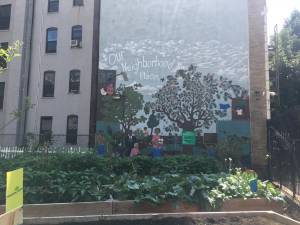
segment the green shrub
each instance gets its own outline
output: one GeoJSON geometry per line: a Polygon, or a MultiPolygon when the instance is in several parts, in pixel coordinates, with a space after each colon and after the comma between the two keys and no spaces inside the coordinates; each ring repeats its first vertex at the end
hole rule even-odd
{"type": "Polygon", "coordinates": [[[228,174],[230,175],[220,177],[217,182],[219,183],[210,191],[209,197],[209,201],[211,205],[215,206],[219,201],[223,201],[228,199],[237,198],[242,198],[244,199],[262,197],[266,198],[269,200],[282,200],[283,198],[279,189],[275,188],[271,182],[267,181],[262,182],[262,181],[258,179],[256,173],[250,172],[243,172],[239,169],[236,169],[233,174],[228,174]],[[257,192],[252,192],[250,186],[250,181],[257,178],[257,185],[258,189],[257,192]]]}
{"type": "Polygon", "coordinates": [[[221,168],[216,160],[203,156],[199,157],[191,156],[177,156],[158,159],[153,159],[149,157],[119,158],[101,158],[93,154],[56,154],[52,156],[40,156],[28,155],[22,156],[9,160],[0,160],[0,171],[6,172],[21,167],[27,169],[29,168],[33,170],[44,171],[58,170],[65,171],[82,171],[88,169],[94,169],[104,175],[114,174],[118,175],[135,173],[140,176],[152,175],[156,175],[168,173],[190,174],[197,173],[215,173],[220,172],[221,168]]]}

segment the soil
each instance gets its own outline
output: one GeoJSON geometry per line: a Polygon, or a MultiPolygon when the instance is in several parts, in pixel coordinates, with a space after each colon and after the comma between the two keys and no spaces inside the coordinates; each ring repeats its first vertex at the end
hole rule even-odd
{"type": "MultiPolygon", "coordinates": [[[[80,225],[280,225],[285,225],[284,224],[277,222],[261,217],[227,217],[225,218],[209,218],[203,219],[181,218],[170,218],[155,220],[139,220],[131,221],[127,220],[117,221],[104,221],[85,223],[80,222],[80,225]]],[[[61,224],[64,225],[79,225],[79,224],[74,223],[61,224]]]]}
{"type": "Polygon", "coordinates": [[[293,219],[300,221],[300,203],[289,199],[286,199],[287,203],[286,208],[284,210],[284,215],[285,215],[293,219]]]}

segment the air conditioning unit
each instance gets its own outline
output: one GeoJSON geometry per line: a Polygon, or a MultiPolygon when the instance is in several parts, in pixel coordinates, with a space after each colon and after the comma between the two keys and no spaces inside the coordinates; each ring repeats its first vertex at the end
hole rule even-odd
{"type": "Polygon", "coordinates": [[[82,47],[81,42],[82,41],[75,40],[71,40],[71,48],[81,48],[82,47]]]}
{"type": "Polygon", "coordinates": [[[71,90],[70,93],[75,94],[79,94],[79,90],[71,90]]]}

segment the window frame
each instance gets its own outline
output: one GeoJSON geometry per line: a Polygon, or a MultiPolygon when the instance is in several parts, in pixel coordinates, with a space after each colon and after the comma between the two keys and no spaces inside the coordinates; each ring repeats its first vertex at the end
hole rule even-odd
{"type": "Polygon", "coordinates": [[[77,69],[74,69],[70,71],[69,76],[69,91],[67,91],[71,94],[79,94],[80,92],[80,85],[81,75],[81,71],[77,69]],[[72,81],[72,76],[74,76],[75,75],[79,75],[79,81],[72,81]],[[74,87],[78,86],[77,90],[76,91],[74,87]]]}
{"type": "Polygon", "coordinates": [[[51,140],[53,125],[53,116],[41,116],[40,119],[40,124],[39,139],[39,143],[42,144],[48,142],[52,141],[51,140]],[[43,125],[43,120],[50,120],[51,122],[51,129],[49,130],[44,130],[42,129],[43,125]]]}
{"type": "Polygon", "coordinates": [[[0,111],[2,111],[4,108],[4,104],[5,90],[5,85],[6,87],[5,82],[0,82],[0,111]],[[1,88],[1,87],[3,87],[3,91],[1,88]]]}
{"type": "Polygon", "coordinates": [[[59,0],[48,0],[48,13],[58,13],[59,11],[59,4],[60,4],[59,0]],[[57,8],[53,9],[52,8],[53,6],[51,8],[51,2],[53,4],[53,2],[57,2],[57,8]]]}
{"type": "Polygon", "coordinates": [[[47,27],[46,34],[46,53],[57,53],[57,46],[58,32],[58,28],[56,27],[49,27],[48,29],[47,27]],[[56,32],[56,37],[55,41],[51,40],[49,40],[49,32],[51,32],[54,31],[56,32]],[[52,43],[55,43],[55,48],[53,51],[50,46],[48,46],[52,43]]]}
{"type": "Polygon", "coordinates": [[[75,145],[77,145],[78,141],[78,129],[79,119],[78,115],[72,114],[67,116],[66,139],[66,144],[75,145]],[[72,129],[68,128],[70,127],[70,120],[72,119],[75,118],[76,120],[76,129],[72,129]]]}
{"type": "Polygon", "coordinates": [[[84,0],[79,0],[81,2],[77,2],[79,1],[77,0],[73,0],[73,6],[75,7],[79,7],[84,6],[84,0]],[[78,5],[78,3],[79,3],[79,4],[78,5]]]}
{"type": "Polygon", "coordinates": [[[44,72],[43,81],[43,90],[42,97],[45,98],[54,98],[55,94],[55,80],[56,72],[52,70],[49,70],[44,72]],[[47,86],[46,81],[46,75],[49,74],[53,74],[53,87],[50,89],[54,89],[52,90],[52,94],[47,94],[47,92],[45,91],[49,90],[49,85],[50,87],[49,83],[47,86]]]}
{"type": "Polygon", "coordinates": [[[83,29],[82,25],[74,25],[73,27],[72,25],[71,34],[71,41],[76,40],[81,44],[82,43],[83,35],[83,29]],[[77,36],[76,38],[75,32],[79,30],[79,27],[80,29],[80,35],[79,39],[77,36]],[[76,30],[77,28],[78,30],[76,30]]]}
{"type": "Polygon", "coordinates": [[[10,29],[11,18],[12,4],[2,4],[4,5],[0,5],[0,9],[2,7],[9,7],[9,16],[0,16],[0,21],[4,21],[5,24],[3,25],[2,26],[0,22],[0,31],[5,31],[10,29]],[[5,19],[8,20],[8,24],[7,21],[5,21],[5,19]]]}

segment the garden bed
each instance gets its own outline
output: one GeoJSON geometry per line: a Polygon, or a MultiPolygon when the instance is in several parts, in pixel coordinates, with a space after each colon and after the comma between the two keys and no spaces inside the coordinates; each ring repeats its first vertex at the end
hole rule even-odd
{"type": "MultiPolygon", "coordinates": [[[[33,204],[24,206],[24,217],[49,217],[72,216],[80,216],[103,215],[136,214],[163,213],[195,212],[202,212],[206,209],[201,209],[198,205],[179,201],[175,202],[169,201],[159,205],[155,205],[147,203],[136,203],[133,201],[108,201],[104,202],[69,203],[49,204],[33,204]]],[[[236,199],[226,200],[218,210],[219,211],[275,211],[279,213],[283,213],[283,208],[281,203],[258,198],[256,199],[249,199],[245,200],[241,199],[236,199]]],[[[4,213],[5,207],[1,205],[0,210],[0,214],[4,213]]]]}
{"type": "MultiPolygon", "coordinates": [[[[190,157],[184,156],[171,158],[153,159],[146,157],[139,157],[131,159],[111,158],[100,159],[92,155],[56,155],[48,158],[34,157],[17,158],[10,161],[4,161],[1,165],[1,173],[21,167],[24,167],[24,199],[26,204],[41,204],[75,202],[92,202],[118,200],[122,205],[131,200],[140,203],[139,208],[144,205],[151,213],[157,206],[168,209],[163,212],[169,212],[178,208],[188,207],[186,211],[209,211],[217,209],[222,206],[223,201],[240,198],[244,199],[263,198],[276,201],[284,200],[282,194],[268,181],[262,182],[253,171],[232,170],[228,173],[220,172],[217,161],[204,157],[190,157]],[[254,182],[256,187],[249,185],[254,182]],[[150,208],[151,204],[155,207],[150,208]],[[197,210],[193,207],[198,206],[197,210]]],[[[5,172],[0,176],[0,192],[5,193],[5,172]]],[[[231,210],[239,210],[239,205],[230,203],[231,210]]],[[[4,195],[0,195],[0,203],[4,204],[4,195]]],[[[116,210],[118,205],[111,206],[116,210]]]]}
{"type": "Polygon", "coordinates": [[[159,214],[120,215],[79,217],[63,217],[51,218],[47,217],[33,218],[25,218],[24,225],[59,225],[57,224],[66,225],[142,225],[183,225],[254,225],[299,225],[300,223],[287,217],[281,215],[270,211],[256,212],[247,211],[245,212],[232,212],[210,213],[189,213],[159,214]]]}

